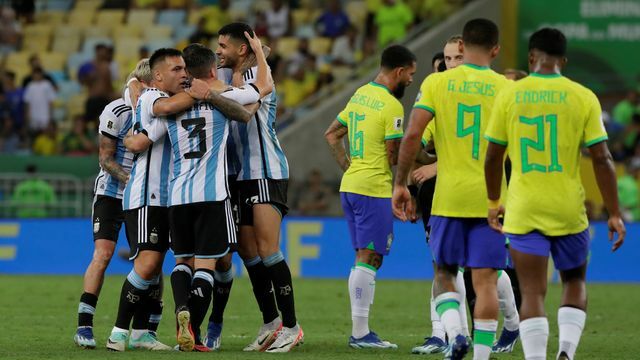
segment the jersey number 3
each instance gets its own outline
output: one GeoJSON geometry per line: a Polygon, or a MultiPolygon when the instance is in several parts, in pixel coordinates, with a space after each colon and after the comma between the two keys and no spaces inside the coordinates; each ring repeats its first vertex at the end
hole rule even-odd
{"type": "Polygon", "coordinates": [[[193,138],[197,137],[199,143],[197,151],[188,152],[184,154],[184,158],[187,159],[201,158],[207,152],[206,145],[206,130],[204,129],[206,121],[204,117],[198,117],[200,118],[186,119],[182,121],[182,126],[185,130],[189,131],[189,126],[194,126],[194,127],[189,134],[188,138],[193,138]]]}

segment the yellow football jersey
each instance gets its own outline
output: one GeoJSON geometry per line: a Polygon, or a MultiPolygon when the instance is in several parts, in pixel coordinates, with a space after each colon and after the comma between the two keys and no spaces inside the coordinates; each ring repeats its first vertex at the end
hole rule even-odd
{"type": "Polygon", "coordinates": [[[522,235],[537,230],[549,236],[569,235],[583,231],[589,226],[584,205],[584,191],[580,177],[580,146],[589,146],[608,139],[602,122],[600,103],[593,92],[579,84],[559,75],[542,75],[533,73],[502,92],[499,96],[485,137],[490,141],[507,146],[507,151],[512,164],[512,169],[507,198],[504,225],[504,232],[522,235]]]}
{"type": "Polygon", "coordinates": [[[433,140],[435,132],[435,124],[436,122],[432,120],[427,125],[423,133],[422,140],[422,145],[425,146],[432,140],[433,140]]]}
{"type": "Polygon", "coordinates": [[[351,164],[343,176],[340,191],[354,193],[373,197],[388,198],[392,197],[392,174],[387,157],[385,141],[403,137],[403,127],[404,111],[402,105],[385,86],[374,82],[371,82],[359,88],[351,98],[343,111],[337,116],[337,120],[348,128],[349,151],[351,160],[351,164]]]}
{"type": "Polygon", "coordinates": [[[486,128],[498,92],[511,82],[504,77],[487,67],[465,64],[441,73],[435,73],[427,77],[421,85],[420,95],[414,107],[426,110],[434,114],[435,128],[434,141],[438,158],[438,173],[432,209],[432,214],[440,216],[474,218],[487,216],[487,195],[484,177],[484,164],[487,142],[482,136],[486,128]]]}

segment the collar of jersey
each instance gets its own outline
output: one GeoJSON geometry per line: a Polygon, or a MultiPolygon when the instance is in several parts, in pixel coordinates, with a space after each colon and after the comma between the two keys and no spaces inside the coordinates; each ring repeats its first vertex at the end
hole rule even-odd
{"type": "Polygon", "coordinates": [[[373,81],[369,82],[369,84],[373,86],[380,87],[386,90],[390,93],[392,92],[384,85],[377,83],[373,81]]]}
{"type": "Polygon", "coordinates": [[[558,78],[563,76],[560,74],[542,74],[533,72],[533,73],[530,74],[530,76],[542,78],[558,78]]]}
{"type": "Polygon", "coordinates": [[[491,69],[487,66],[481,66],[469,63],[465,63],[461,65],[463,65],[477,70],[486,70],[491,69]]]}

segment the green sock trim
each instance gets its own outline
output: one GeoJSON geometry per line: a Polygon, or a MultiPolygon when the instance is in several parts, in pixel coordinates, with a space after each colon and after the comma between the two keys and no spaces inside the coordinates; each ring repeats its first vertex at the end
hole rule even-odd
{"type": "Polygon", "coordinates": [[[503,270],[498,270],[497,275],[498,279],[499,278],[502,276],[503,270]]]}
{"type": "Polygon", "coordinates": [[[366,268],[375,272],[377,272],[377,269],[373,266],[366,263],[361,262],[357,262],[356,264],[356,268],[359,267],[361,267],[366,268]]]}
{"type": "Polygon", "coordinates": [[[370,250],[374,250],[375,252],[375,248],[373,242],[371,242],[367,245],[366,249],[370,250]]]}
{"type": "Polygon", "coordinates": [[[459,310],[459,303],[457,300],[453,299],[449,299],[442,302],[436,305],[436,311],[440,317],[442,314],[448,310],[452,309],[459,310]]]}
{"type": "Polygon", "coordinates": [[[464,273],[465,272],[464,267],[459,267],[458,270],[458,272],[464,273]]]}
{"type": "Polygon", "coordinates": [[[484,345],[490,347],[492,347],[495,339],[495,332],[475,329],[474,332],[474,344],[484,345]]]}

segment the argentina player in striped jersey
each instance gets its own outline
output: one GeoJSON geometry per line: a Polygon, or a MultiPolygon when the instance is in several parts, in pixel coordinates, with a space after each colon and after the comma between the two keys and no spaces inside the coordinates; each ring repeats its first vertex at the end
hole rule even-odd
{"type": "MultiPolygon", "coordinates": [[[[249,87],[228,91],[227,86],[215,79],[215,70],[212,70],[213,78],[208,82],[194,80],[189,94],[183,93],[175,95],[168,99],[161,98],[153,103],[154,95],[149,92],[155,89],[146,89],[138,101],[137,113],[149,113],[167,115],[169,111],[176,112],[187,109],[182,115],[158,117],[155,121],[145,123],[143,118],[141,129],[137,134],[126,139],[127,146],[136,152],[155,146],[169,132],[168,142],[173,148],[171,188],[175,190],[167,193],[168,201],[171,205],[189,204],[194,205],[183,211],[174,211],[183,217],[188,212],[189,220],[178,220],[180,227],[172,225],[172,246],[179,263],[172,274],[172,283],[179,323],[178,334],[178,341],[181,351],[207,351],[200,343],[194,345],[194,336],[191,332],[190,319],[195,320],[197,330],[208,307],[212,290],[201,290],[213,278],[207,270],[212,271],[220,246],[228,247],[228,238],[217,236],[219,225],[226,225],[224,201],[219,201],[221,206],[213,206],[213,211],[222,216],[207,217],[211,214],[211,206],[205,206],[205,211],[200,211],[201,204],[207,205],[217,198],[216,193],[220,193],[220,187],[216,186],[216,177],[208,176],[216,173],[218,157],[209,152],[197,154],[204,146],[211,148],[212,142],[217,136],[213,128],[220,118],[226,123],[222,130],[227,129],[226,120],[219,112],[217,116],[204,116],[207,111],[213,115],[213,105],[229,117],[248,121],[251,117],[251,113],[240,105],[223,97],[233,97],[244,103],[256,103],[261,95],[254,87],[249,87]],[[221,224],[206,223],[209,227],[202,228],[199,223],[193,223],[192,218],[194,212],[210,219],[221,219],[221,224]],[[197,270],[193,282],[195,295],[208,295],[203,305],[204,310],[200,311],[202,301],[197,301],[202,297],[194,296],[189,301],[189,292],[192,288],[193,258],[195,254],[197,270]],[[183,198],[175,191],[180,188],[191,189],[194,182],[199,189],[196,193],[190,192],[183,198]],[[209,242],[213,238],[222,238],[220,244],[212,246],[209,242]],[[207,100],[195,104],[192,96],[207,100]],[[221,97],[216,89],[225,89],[221,97]],[[212,262],[210,269],[204,266],[212,262]],[[183,224],[194,224],[191,228],[183,224]],[[194,235],[199,242],[194,243],[194,235]],[[198,194],[206,195],[198,198],[198,194]],[[213,191],[201,191],[207,189],[213,191]]],[[[165,50],[176,59],[181,53],[175,50],[165,50]]],[[[187,49],[208,50],[198,45],[190,45],[187,49]]],[[[213,53],[209,50],[211,56],[210,69],[214,65],[213,53]]],[[[227,197],[229,193],[224,186],[222,188],[227,197]]],[[[226,166],[224,160],[220,169],[224,170],[226,166]]],[[[170,216],[173,225],[175,217],[170,216]]],[[[266,59],[263,71],[266,72],[266,59]]],[[[219,183],[224,185],[225,181],[219,183]]]]}
{"type": "MultiPolygon", "coordinates": [[[[277,311],[273,312],[271,320],[263,316],[264,323],[255,341],[243,350],[248,351],[287,352],[303,341],[303,332],[296,320],[293,289],[290,270],[279,248],[280,225],[283,217],[287,212],[287,189],[289,173],[287,160],[276,136],[275,129],[275,119],[277,99],[275,89],[272,93],[261,99],[261,104],[253,120],[246,124],[238,123],[231,123],[233,140],[242,166],[237,178],[240,208],[240,231],[239,252],[244,261],[253,285],[255,294],[261,309],[270,300],[273,283],[277,305],[282,314],[282,322],[277,316],[277,311]]],[[[252,33],[251,27],[243,23],[234,23],[223,26],[219,31],[217,52],[220,68],[227,68],[219,73],[225,75],[223,81],[239,86],[253,83],[257,72],[255,68],[242,72],[247,59],[252,56],[251,46],[244,35],[245,32],[252,33]]]]}
{"type": "Polygon", "coordinates": [[[126,150],[122,141],[131,127],[132,117],[131,107],[126,105],[123,97],[113,101],[106,106],[99,118],[99,155],[100,171],[95,182],[93,208],[92,215],[94,247],[93,257],[85,273],[84,279],[83,290],[78,308],[78,327],[73,340],[78,346],[88,348],[95,348],[96,344],[93,332],[93,318],[97,304],[98,297],[104,280],[104,274],[113,255],[121,226],[124,219],[122,207],[122,194],[132,166],[133,154],[126,150]]]}

